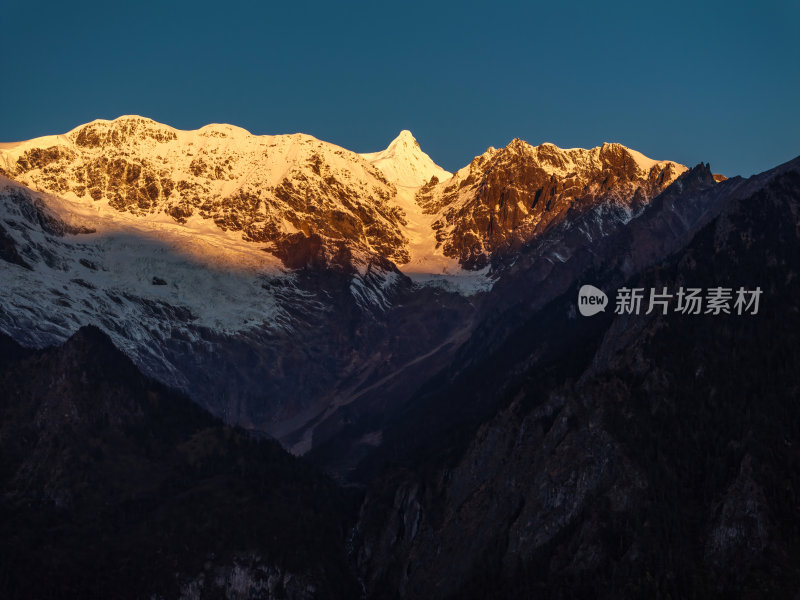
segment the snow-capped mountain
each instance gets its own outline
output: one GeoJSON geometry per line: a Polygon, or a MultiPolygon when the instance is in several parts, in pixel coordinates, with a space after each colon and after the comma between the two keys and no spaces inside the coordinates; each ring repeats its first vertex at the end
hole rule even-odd
{"type": "Polygon", "coordinates": [[[506,247],[517,247],[563,218],[568,209],[610,200],[635,211],[671,182],[686,168],[671,161],[656,162],[618,144],[605,144],[600,148],[562,150],[548,143],[535,147],[516,139],[503,149],[490,149],[452,176],[424,153],[410,131],[405,130],[383,151],[360,155],[304,134],[257,136],[230,125],[209,125],[195,131],[181,131],[141,117],[125,116],[112,121],[98,120],[63,134],[0,146],[0,172],[27,186],[74,203],[70,210],[103,215],[140,217],[143,223],[175,223],[206,234],[214,228],[232,232],[296,267],[315,259],[318,253],[327,258],[348,251],[367,263],[369,254],[386,258],[413,274],[463,274],[461,267],[483,267],[491,254],[506,247]],[[319,235],[319,247],[312,251],[303,239],[319,235]]]}
{"type": "Polygon", "coordinates": [[[399,186],[414,188],[418,188],[430,182],[433,177],[440,181],[451,178],[451,174],[434,163],[430,156],[423,152],[419,144],[409,130],[403,130],[390,144],[386,149],[379,152],[360,154],[382,172],[388,180],[399,186]]]}
{"type": "Polygon", "coordinates": [[[210,125],[195,131],[180,131],[141,117],[121,117],[112,121],[95,121],[62,135],[45,137],[5,147],[0,153],[0,165],[7,175],[38,190],[96,207],[101,212],[109,209],[142,217],[167,216],[177,223],[190,225],[210,221],[223,231],[236,231],[243,240],[270,244],[277,249],[293,234],[318,234],[331,242],[346,241],[349,247],[362,252],[373,252],[402,263],[406,258],[402,233],[402,215],[389,203],[396,190],[382,173],[359,155],[306,135],[255,136],[242,129],[227,125],[210,125]]]}
{"type": "MultiPolygon", "coordinates": [[[[0,273],[3,285],[0,329],[24,344],[38,347],[63,341],[82,325],[96,324],[148,374],[183,391],[226,420],[268,432],[299,454],[337,435],[350,421],[349,410],[372,415],[404,401],[410,387],[442,366],[474,330],[483,299],[524,245],[545,244],[551,256],[562,257],[627,222],[686,168],[673,162],[654,162],[616,143],[589,150],[561,150],[547,143],[536,148],[516,139],[504,149],[491,149],[451,176],[424,153],[409,131],[404,131],[381,152],[358,154],[303,134],[257,136],[230,125],[210,125],[194,131],[181,131],[141,117],[129,116],[109,121],[97,120],[64,134],[0,145],[0,273]]],[[[363,445],[379,443],[380,431],[364,436],[363,445]]]]}

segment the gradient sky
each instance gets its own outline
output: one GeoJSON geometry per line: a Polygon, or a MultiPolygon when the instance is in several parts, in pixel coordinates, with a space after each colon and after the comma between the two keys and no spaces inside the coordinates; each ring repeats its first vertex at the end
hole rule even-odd
{"type": "Polygon", "coordinates": [[[535,144],[548,141],[563,147],[593,147],[605,141],[617,141],[658,159],[672,159],[689,165],[709,161],[715,173],[750,175],[800,155],[800,2],[789,0],[766,2],[638,3],[524,2],[289,2],[248,5],[234,1],[133,3],[46,3],[33,0],[0,0],[4,57],[0,82],[0,141],[14,141],[67,130],[94,119],[137,113],[182,129],[193,129],[210,122],[229,122],[259,134],[304,132],[359,152],[381,150],[402,128],[410,129],[427,152],[446,169],[457,169],[490,146],[503,146],[516,136],[535,144]]]}

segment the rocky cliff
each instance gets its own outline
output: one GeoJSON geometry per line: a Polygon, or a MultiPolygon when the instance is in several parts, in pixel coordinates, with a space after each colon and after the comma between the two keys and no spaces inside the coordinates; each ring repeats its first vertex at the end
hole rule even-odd
{"type": "Polygon", "coordinates": [[[604,204],[611,204],[622,209],[627,221],[687,169],[671,161],[660,162],[651,160],[619,144],[608,144],[589,150],[577,149],[563,150],[549,143],[534,147],[518,138],[502,149],[490,148],[446,181],[432,180],[418,192],[418,201],[425,210],[438,216],[433,225],[437,240],[446,255],[456,258],[467,268],[483,268],[491,258],[515,253],[525,243],[565,220],[568,213],[576,214],[604,204]]]}

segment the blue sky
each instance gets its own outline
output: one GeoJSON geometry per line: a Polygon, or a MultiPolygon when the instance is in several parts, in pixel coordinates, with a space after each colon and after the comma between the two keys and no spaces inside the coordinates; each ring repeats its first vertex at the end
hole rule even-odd
{"type": "Polygon", "coordinates": [[[457,169],[489,146],[503,146],[516,136],[535,144],[548,141],[563,147],[593,147],[605,141],[618,141],[652,157],[688,163],[710,162],[715,172],[749,175],[800,155],[800,2],[785,0],[757,3],[715,2],[694,3],[468,2],[297,2],[247,4],[238,2],[70,3],[0,0],[4,54],[0,100],[0,142],[65,131],[90,120],[138,113],[182,129],[193,129],[210,122],[229,122],[260,134],[304,132],[362,153],[384,148],[400,129],[411,129],[425,150],[446,169],[457,169]]]}

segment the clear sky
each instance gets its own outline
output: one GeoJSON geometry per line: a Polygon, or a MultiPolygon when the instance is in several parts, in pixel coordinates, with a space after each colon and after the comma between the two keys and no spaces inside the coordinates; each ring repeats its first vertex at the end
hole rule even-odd
{"type": "Polygon", "coordinates": [[[66,131],[93,119],[137,113],[182,129],[193,129],[210,122],[229,122],[260,134],[304,132],[360,152],[382,149],[402,129],[411,129],[426,152],[447,169],[457,169],[490,146],[503,146],[516,136],[534,144],[548,141],[563,147],[593,147],[605,141],[618,141],[653,157],[686,163],[710,162],[715,173],[750,175],[800,155],[800,2],[794,0],[755,2],[456,2],[414,1],[241,3],[233,0],[143,3],[41,2],[34,0],[0,0],[3,58],[0,73],[0,142],[66,131]]]}

